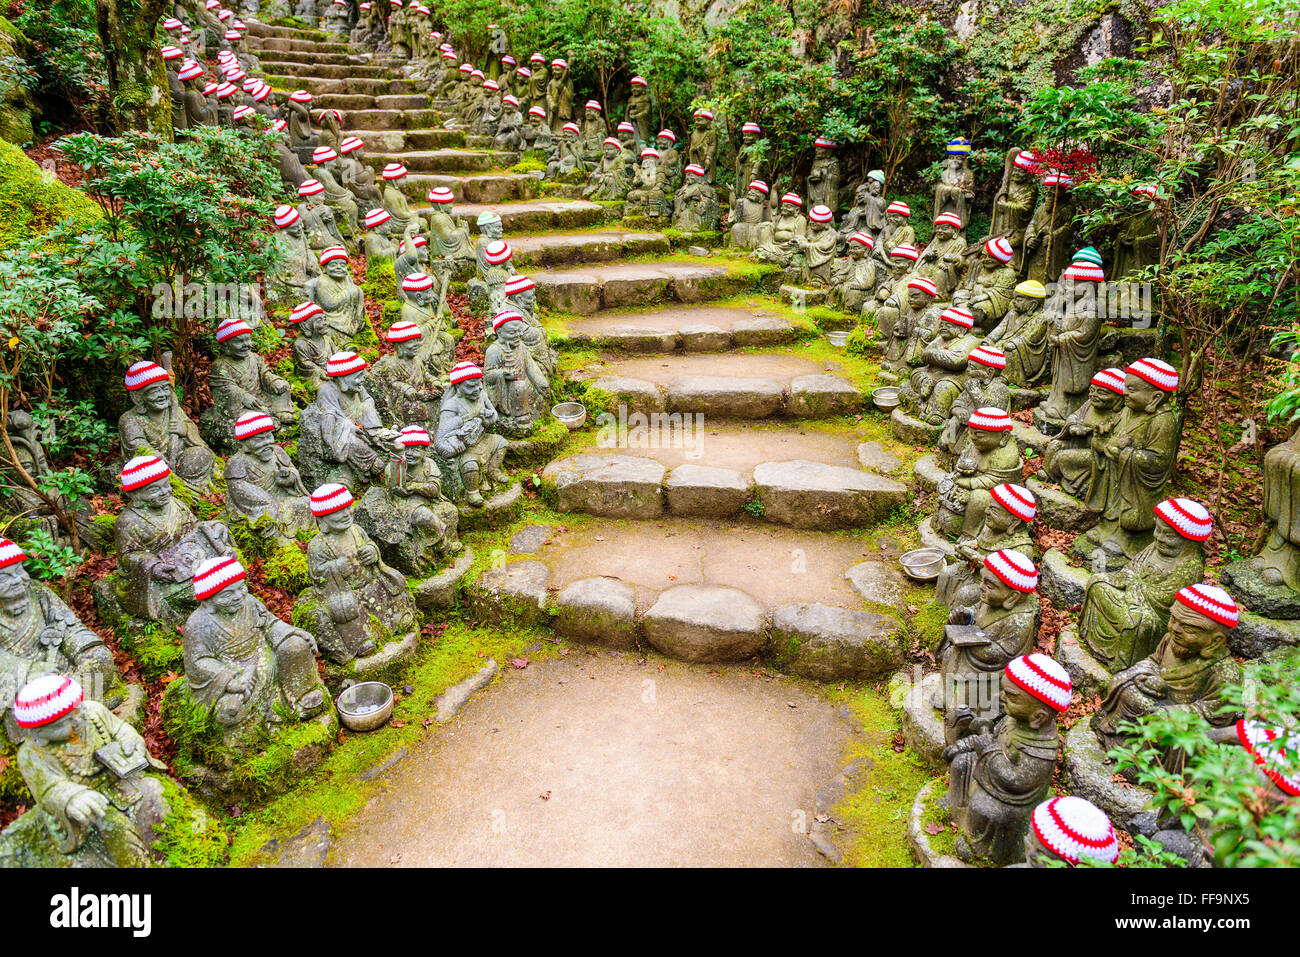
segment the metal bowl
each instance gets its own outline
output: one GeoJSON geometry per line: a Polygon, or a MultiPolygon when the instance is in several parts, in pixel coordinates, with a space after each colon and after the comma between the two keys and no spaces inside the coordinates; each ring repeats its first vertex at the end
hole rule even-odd
{"type": "Polygon", "coordinates": [[[920,581],[931,581],[937,578],[945,564],[945,555],[942,549],[935,547],[925,547],[907,552],[900,556],[899,560],[905,574],[912,579],[920,581]]]}
{"type": "Polygon", "coordinates": [[[890,411],[900,405],[899,386],[883,386],[872,390],[871,397],[874,405],[883,411],[890,411]]]}
{"type": "Polygon", "coordinates": [[[825,332],[825,336],[832,346],[843,348],[846,345],[850,332],[846,330],[834,330],[825,332]]]}
{"type": "Polygon", "coordinates": [[[576,430],[585,423],[587,416],[587,411],[581,403],[575,402],[562,402],[552,408],[552,415],[570,430],[576,430]]]}
{"type": "Polygon", "coordinates": [[[343,691],[335,701],[342,724],[350,730],[362,732],[379,728],[390,719],[394,706],[394,697],[392,689],[382,682],[370,681],[352,685],[343,691]]]}

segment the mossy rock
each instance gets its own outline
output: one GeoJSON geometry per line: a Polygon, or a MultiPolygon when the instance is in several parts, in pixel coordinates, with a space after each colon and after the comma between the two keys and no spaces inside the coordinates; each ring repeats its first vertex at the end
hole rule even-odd
{"type": "Polygon", "coordinates": [[[507,460],[511,466],[530,467],[549,462],[568,440],[569,428],[552,416],[546,415],[536,421],[530,434],[522,439],[508,441],[507,460]]]}
{"type": "Polygon", "coordinates": [[[268,558],[277,550],[277,525],[269,516],[265,516],[252,523],[245,516],[226,513],[224,520],[241,555],[254,558],[268,558]]]}
{"type": "Polygon", "coordinates": [[[380,260],[368,261],[366,279],[363,288],[367,301],[387,302],[398,298],[398,288],[393,260],[380,260]]]}
{"type": "Polygon", "coordinates": [[[0,140],[0,249],[8,249],[29,238],[41,235],[63,220],[71,219],[78,228],[86,228],[103,217],[98,205],[81,192],[66,186],[47,174],[18,147],[9,142],[0,140]]]}
{"type": "Polygon", "coordinates": [[[196,801],[182,785],[170,778],[160,777],[169,810],[161,825],[153,829],[156,837],[152,847],[163,859],[163,866],[192,868],[220,866],[225,863],[230,843],[230,836],[218,817],[210,814],[196,801]]]}
{"type": "Polygon", "coordinates": [[[121,573],[115,573],[96,582],[91,590],[101,619],[113,629],[124,651],[136,661],[147,681],[155,681],[169,673],[183,671],[183,652],[181,636],[173,629],[159,622],[146,621],[127,614],[122,607],[118,592],[121,581],[121,573]]]}
{"type": "Polygon", "coordinates": [[[263,572],[266,583],[270,586],[297,595],[310,584],[306,553],[295,543],[281,543],[273,550],[263,565],[263,572]]]}

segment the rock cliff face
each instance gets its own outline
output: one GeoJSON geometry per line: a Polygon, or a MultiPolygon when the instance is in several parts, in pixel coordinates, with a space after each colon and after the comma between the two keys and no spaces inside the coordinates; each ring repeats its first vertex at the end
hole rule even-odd
{"type": "Polygon", "coordinates": [[[22,146],[31,143],[34,138],[32,121],[36,107],[29,89],[22,81],[22,76],[16,68],[26,57],[30,51],[30,43],[22,33],[6,19],[0,17],[0,139],[22,146]]]}

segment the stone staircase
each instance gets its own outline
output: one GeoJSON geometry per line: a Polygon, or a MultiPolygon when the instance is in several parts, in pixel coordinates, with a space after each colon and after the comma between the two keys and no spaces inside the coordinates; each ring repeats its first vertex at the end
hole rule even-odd
{"type": "Polygon", "coordinates": [[[487,208],[499,214],[518,269],[532,277],[567,379],[616,397],[613,448],[587,429],[594,446],[537,468],[563,524],[530,525],[527,511],[510,540],[507,560],[467,585],[462,600],[475,620],[551,625],[561,637],[627,648],[646,643],[667,654],[691,661],[744,660],[760,652],[792,672],[826,680],[884,676],[903,663],[908,602],[918,599],[890,560],[901,536],[864,536],[913,498],[908,465],[865,424],[863,386],[832,361],[810,357],[804,343],[816,333],[758,287],[754,269],[725,255],[687,256],[675,251],[668,234],[622,227],[618,209],[549,190],[533,175],[509,172],[518,156],[492,150],[481,138],[442,128],[439,114],[387,58],[350,53],[344,44],[305,32],[250,24],[250,43],[278,90],[308,89],[316,107],[342,110],[344,131],[366,142],[364,160],[377,169],[401,161],[410,171],[405,187],[414,208],[427,214],[426,190],[448,186],[457,198],[451,213],[471,226],[487,208]],[[639,414],[655,429],[655,441],[641,442],[632,434],[639,414]]]}

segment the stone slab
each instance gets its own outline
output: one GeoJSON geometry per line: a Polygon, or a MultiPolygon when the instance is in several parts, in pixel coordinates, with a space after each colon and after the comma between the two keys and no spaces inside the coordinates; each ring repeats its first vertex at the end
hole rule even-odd
{"type": "Polygon", "coordinates": [[[692,412],[727,418],[762,419],[779,413],[784,406],[785,398],[781,384],[771,379],[747,378],[735,378],[722,376],[688,375],[671,380],[666,386],[666,398],[668,410],[676,412],[692,412]]]}
{"type": "Polygon", "coordinates": [[[1115,773],[1114,766],[1106,761],[1100,743],[1088,724],[1088,717],[1083,717],[1066,733],[1064,753],[1064,774],[1068,787],[1066,792],[1089,800],[1109,816],[1115,826],[1127,829],[1130,821],[1145,809],[1151,806],[1154,796],[1150,791],[1131,785],[1118,783],[1112,780],[1115,773]]]}
{"type": "Polygon", "coordinates": [[[892,437],[900,442],[918,447],[935,446],[943,426],[932,426],[906,413],[900,408],[895,408],[890,415],[890,429],[892,437]]]}
{"type": "Polygon", "coordinates": [[[754,469],[754,480],[767,520],[802,528],[832,529],[868,526],[881,520],[909,498],[907,487],[899,482],[876,474],[804,460],[762,463],[754,469]]]}
{"type": "Polygon", "coordinates": [[[1039,592],[1051,600],[1055,607],[1063,610],[1082,604],[1087,585],[1092,575],[1088,569],[1070,565],[1067,556],[1058,549],[1053,548],[1044,553],[1039,564],[1039,592]]]}
{"type": "MultiPolygon", "coordinates": [[[[932,672],[923,677],[919,683],[912,683],[904,697],[900,721],[902,734],[908,747],[926,766],[939,773],[947,772],[947,765],[941,757],[946,744],[942,708],[942,676],[937,672],[932,672]]],[[[895,681],[910,681],[906,674],[900,674],[895,681]]]]}
{"type": "Polygon", "coordinates": [[[1029,478],[1026,482],[1026,486],[1034,495],[1037,501],[1037,520],[1051,527],[1071,531],[1086,531],[1097,524],[1099,514],[1088,509],[1084,503],[1065,492],[1051,487],[1036,478],[1029,478]]]}
{"type": "Polygon", "coordinates": [[[1085,698],[1104,696],[1112,676],[1109,671],[1090,654],[1087,648],[1082,645],[1076,627],[1071,626],[1061,632],[1054,657],[1058,660],[1070,675],[1074,693],[1080,694],[1085,698]]]}
{"type": "Polygon", "coordinates": [[[543,479],[554,484],[557,492],[559,509],[613,518],[636,519],[656,518],[663,513],[662,487],[666,469],[662,464],[650,458],[602,453],[582,453],[550,463],[542,473],[543,479]]]}
{"type": "Polygon", "coordinates": [[[542,561],[519,561],[486,571],[467,588],[469,613],[480,622],[503,623],[512,620],[524,625],[535,626],[549,623],[549,614],[547,610],[549,569],[542,561]]]}
{"type": "Polygon", "coordinates": [[[557,611],[553,624],[556,635],[566,639],[628,650],[637,647],[635,591],[625,583],[611,577],[594,577],[572,582],[557,595],[555,601],[557,611]]]}
{"type": "Polygon", "coordinates": [[[736,470],[687,463],[673,468],[665,485],[668,511],[676,515],[724,518],[738,515],[753,495],[753,482],[736,470]]]}
{"type": "Polygon", "coordinates": [[[694,662],[745,661],[761,652],[767,642],[765,614],[761,605],[746,593],[737,589],[723,586],[680,585],[665,590],[643,618],[642,625],[646,639],[654,648],[671,657],[694,662]]]}
{"type": "Polygon", "coordinates": [[[932,454],[923,457],[917,461],[913,467],[913,476],[923,491],[932,493],[937,491],[938,486],[948,473],[940,464],[937,456],[932,454]]]}
{"type": "Polygon", "coordinates": [[[876,678],[891,672],[903,663],[902,627],[896,619],[867,611],[855,611],[813,603],[796,603],[781,606],[774,610],[772,618],[772,651],[778,666],[800,676],[820,681],[861,680],[876,678]]]}
{"type": "Polygon", "coordinates": [[[879,605],[894,606],[901,610],[904,606],[904,598],[908,583],[902,572],[891,564],[881,561],[867,561],[855,565],[846,570],[844,576],[850,583],[852,587],[865,601],[879,605]]]}
{"type": "Polygon", "coordinates": [[[840,376],[828,374],[796,376],[790,383],[790,396],[787,402],[787,415],[798,418],[822,418],[855,414],[861,410],[863,402],[862,394],[846,379],[840,376]]]}
{"type": "Polygon", "coordinates": [[[902,466],[902,460],[884,448],[880,443],[870,441],[861,443],[856,447],[856,453],[860,466],[865,470],[888,474],[892,473],[902,466]]]}

